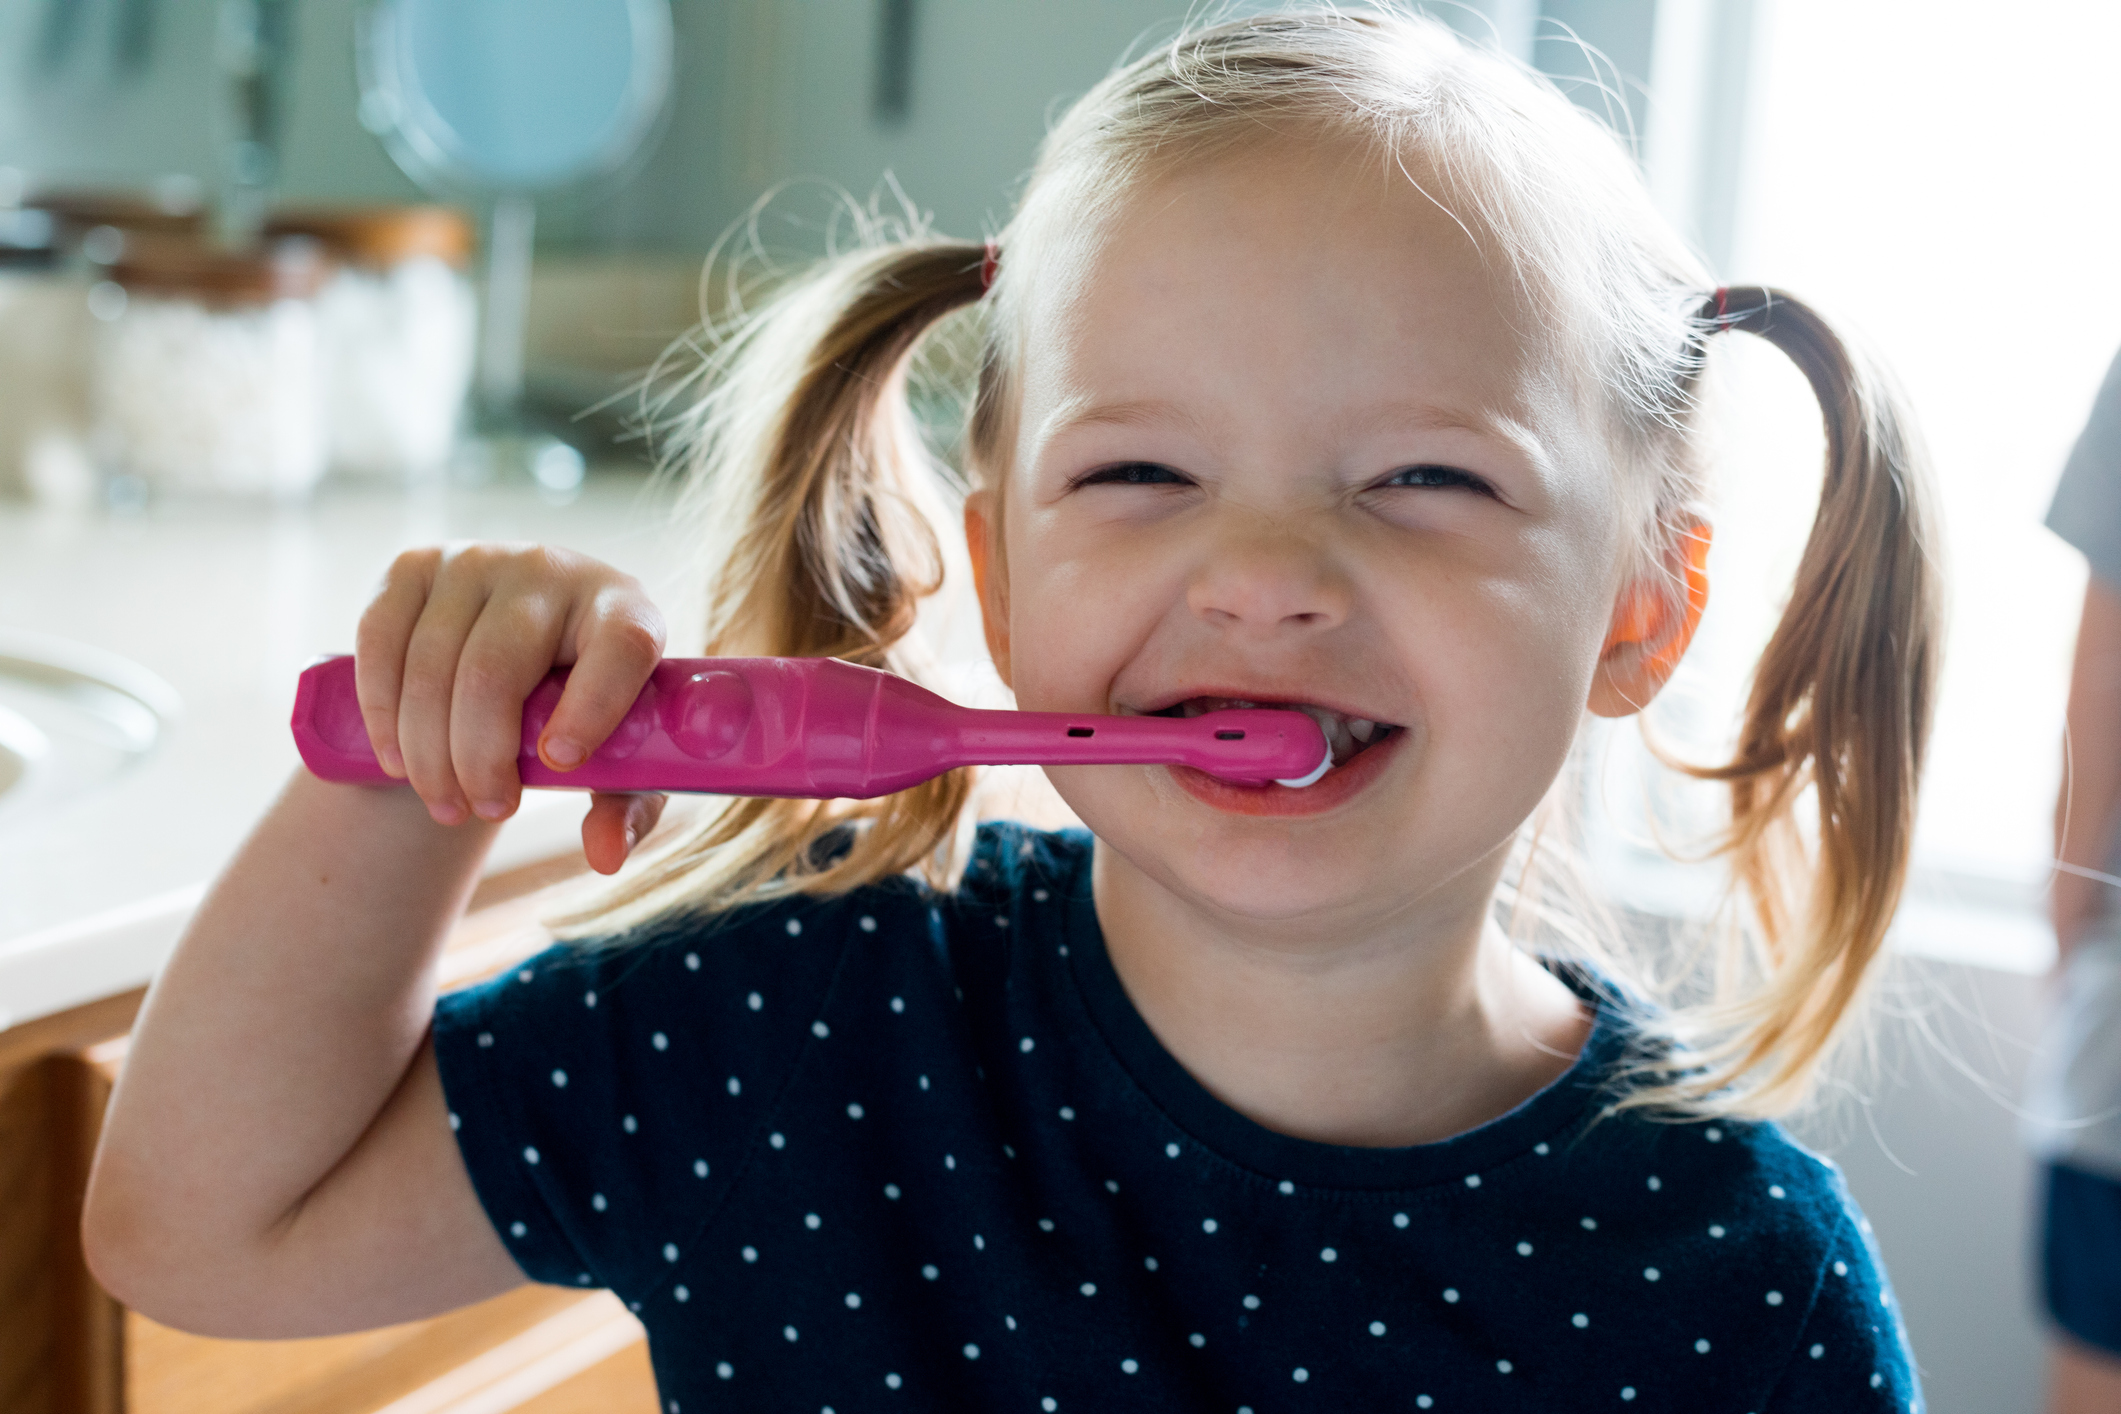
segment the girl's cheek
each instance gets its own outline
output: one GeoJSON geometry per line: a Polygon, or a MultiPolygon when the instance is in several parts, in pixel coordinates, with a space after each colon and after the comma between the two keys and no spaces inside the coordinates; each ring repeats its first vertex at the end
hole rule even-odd
{"type": "Polygon", "coordinates": [[[1160,582],[1157,557],[1147,546],[1120,544],[1120,538],[1036,533],[1026,535],[1020,558],[1012,558],[1011,595],[1012,652],[1019,705],[1028,710],[1106,710],[1112,682],[1169,603],[1169,587],[1160,582]]]}
{"type": "Polygon", "coordinates": [[[1112,711],[1116,681],[1136,655],[1133,648],[1144,636],[1139,625],[1122,620],[1117,604],[1077,602],[1072,606],[1062,606],[1048,625],[1047,639],[1053,650],[1040,656],[1038,678],[1041,703],[1051,710],[1112,711]]]}
{"type": "Polygon", "coordinates": [[[1106,619],[1106,606],[1092,597],[1068,593],[1062,585],[1047,580],[1012,595],[1012,657],[1018,706],[1025,710],[1103,710],[1103,697],[1095,689],[1106,648],[1099,627],[1106,619]]]}
{"type": "Polygon", "coordinates": [[[1447,714],[1469,728],[1508,722],[1519,732],[1572,731],[1596,656],[1582,604],[1559,584],[1559,577],[1534,566],[1445,564],[1402,556],[1374,559],[1364,567],[1380,590],[1370,601],[1389,652],[1429,712],[1447,714]]]}

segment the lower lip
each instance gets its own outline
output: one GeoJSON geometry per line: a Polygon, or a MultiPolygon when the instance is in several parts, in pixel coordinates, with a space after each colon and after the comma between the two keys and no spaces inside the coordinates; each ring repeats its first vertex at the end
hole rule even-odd
{"type": "Polygon", "coordinates": [[[1310,786],[1295,788],[1274,784],[1255,786],[1229,782],[1192,767],[1174,765],[1166,767],[1174,781],[1195,799],[1216,809],[1235,814],[1285,817],[1317,815],[1331,810],[1358,794],[1382,773],[1407,733],[1403,728],[1392,731],[1382,742],[1372,745],[1310,786]]]}

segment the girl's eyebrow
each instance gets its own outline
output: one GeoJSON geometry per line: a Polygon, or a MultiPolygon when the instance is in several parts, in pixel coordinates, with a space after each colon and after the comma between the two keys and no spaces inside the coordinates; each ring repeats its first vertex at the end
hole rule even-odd
{"type": "Polygon", "coordinates": [[[1344,426],[1358,435],[1404,431],[1459,431],[1502,442],[1537,455],[1542,447],[1535,433],[1522,420],[1490,410],[1472,410],[1430,403],[1391,401],[1376,404],[1348,418],[1344,426]]]}
{"type": "MultiPolygon", "coordinates": [[[[1395,432],[1462,431],[1506,446],[1543,468],[1551,464],[1545,443],[1526,420],[1489,410],[1471,410],[1447,405],[1396,400],[1377,403],[1348,417],[1341,426],[1355,436],[1395,432]]],[[[1176,424],[1198,439],[1213,440],[1210,426],[1187,407],[1162,399],[1095,402],[1084,396],[1063,401],[1045,421],[1041,440],[1048,442],[1079,428],[1098,426],[1133,428],[1176,424]]]]}
{"type": "Polygon", "coordinates": [[[1471,410],[1436,404],[1394,401],[1377,404],[1351,417],[1345,426],[1356,435],[1401,432],[1463,432],[1506,449],[1523,459],[1543,481],[1551,474],[1555,462],[1549,444],[1527,417],[1500,409],[1471,410]]]}
{"type": "Polygon", "coordinates": [[[1161,424],[1176,424],[1195,436],[1206,437],[1209,427],[1190,410],[1178,404],[1159,399],[1096,403],[1084,396],[1064,400],[1044,421],[1041,440],[1050,441],[1066,433],[1088,426],[1113,426],[1127,428],[1141,428],[1161,424]]]}

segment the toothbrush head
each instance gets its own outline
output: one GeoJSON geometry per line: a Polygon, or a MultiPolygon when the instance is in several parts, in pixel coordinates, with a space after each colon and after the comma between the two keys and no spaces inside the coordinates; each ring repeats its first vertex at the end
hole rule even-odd
{"type": "Polygon", "coordinates": [[[1277,778],[1274,783],[1289,788],[1305,788],[1318,782],[1333,766],[1332,748],[1328,744],[1323,758],[1315,768],[1304,776],[1293,778],[1277,778]]]}

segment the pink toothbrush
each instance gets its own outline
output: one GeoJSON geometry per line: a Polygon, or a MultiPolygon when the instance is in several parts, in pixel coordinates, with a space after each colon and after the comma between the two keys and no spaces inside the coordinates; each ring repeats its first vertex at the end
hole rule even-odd
{"type": "MultiPolygon", "coordinates": [[[[1274,709],[1224,709],[1189,719],[977,710],[959,706],[894,675],[832,659],[665,659],[612,736],[578,769],[560,773],[540,761],[535,746],[560,697],[568,671],[551,673],[524,702],[519,773],[525,787],[825,798],[869,798],[908,788],[954,767],[981,764],[1184,764],[1234,782],[1308,787],[1330,768],[1331,756],[1319,726],[1303,712],[1274,709]]],[[[291,726],[303,761],[321,779],[358,783],[388,782],[367,740],[356,696],[353,657],[321,659],[301,675],[291,726]]]]}

